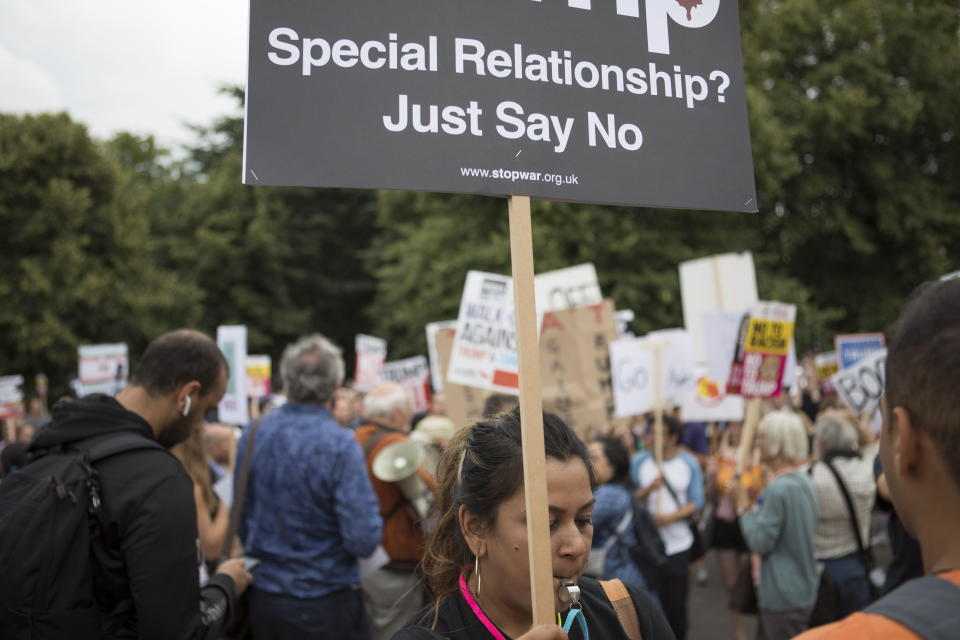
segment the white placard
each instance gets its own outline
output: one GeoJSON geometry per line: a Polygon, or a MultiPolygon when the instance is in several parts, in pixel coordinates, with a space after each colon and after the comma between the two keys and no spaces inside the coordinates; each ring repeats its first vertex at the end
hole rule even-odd
{"type": "Polygon", "coordinates": [[[24,379],[22,375],[14,375],[0,377],[0,404],[23,402],[23,397],[21,389],[24,379]]]}
{"type": "Polygon", "coordinates": [[[702,422],[744,420],[744,402],[741,396],[735,395],[729,395],[725,393],[725,383],[714,380],[708,375],[706,369],[698,369],[696,390],[681,407],[681,417],[684,422],[702,422]]]}
{"type": "Polygon", "coordinates": [[[879,406],[885,384],[885,364],[888,350],[884,349],[873,353],[859,361],[851,367],[840,371],[830,379],[832,384],[843,401],[849,406],[856,416],[874,413],[879,406]]]}
{"type": "Polygon", "coordinates": [[[610,344],[611,373],[616,417],[621,418],[642,414],[654,408],[654,358],[650,343],[646,338],[622,338],[610,344]]]}
{"type": "Polygon", "coordinates": [[[425,328],[427,341],[428,355],[430,366],[430,372],[433,389],[435,393],[443,391],[444,386],[445,372],[442,371],[436,341],[437,334],[441,331],[451,329],[455,330],[457,321],[455,320],[428,323],[425,328]]]}
{"type": "Polygon", "coordinates": [[[23,414],[23,396],[21,388],[24,378],[20,375],[14,375],[0,377],[0,419],[21,417],[23,414]]]}
{"type": "Polygon", "coordinates": [[[738,338],[741,324],[744,320],[744,314],[737,312],[721,312],[713,311],[703,313],[702,320],[707,357],[706,364],[706,374],[711,380],[720,382],[725,386],[735,357],[738,338]]]}
{"type": "Polygon", "coordinates": [[[122,343],[85,345],[78,348],[79,372],[78,394],[85,396],[94,393],[101,393],[114,395],[126,386],[129,372],[128,351],[127,345],[122,343]]]}
{"type": "Polygon", "coordinates": [[[614,316],[617,324],[618,337],[632,337],[635,335],[629,330],[629,325],[635,318],[635,314],[633,310],[620,310],[615,312],[614,316]]]}
{"type": "Polygon", "coordinates": [[[663,395],[664,407],[683,405],[696,390],[696,382],[693,343],[692,337],[689,332],[683,329],[668,329],[652,332],[648,336],[651,340],[663,342],[663,360],[664,364],[663,379],[663,395]]]}
{"type": "Polygon", "coordinates": [[[458,316],[456,332],[447,378],[451,383],[475,387],[504,393],[517,394],[519,381],[513,289],[512,278],[505,276],[477,271],[470,271],[467,275],[458,316]]]}
{"type": "Polygon", "coordinates": [[[219,421],[228,424],[245,425],[249,422],[248,405],[246,386],[247,332],[246,326],[240,325],[233,326],[220,326],[217,330],[217,344],[227,361],[229,369],[229,377],[226,391],[218,407],[219,421]]]}
{"type": "Polygon", "coordinates": [[[428,387],[430,375],[430,368],[426,357],[421,355],[405,359],[385,363],[380,370],[380,381],[400,384],[406,389],[411,403],[411,410],[415,413],[429,409],[430,399],[428,387]]]}
{"type": "Polygon", "coordinates": [[[723,254],[681,263],[679,268],[684,321],[685,328],[692,333],[694,344],[694,355],[698,365],[708,363],[707,344],[702,322],[705,313],[718,311],[744,313],[759,300],[752,254],[745,252],[737,254],[723,254]]]}
{"type": "Polygon", "coordinates": [[[355,352],[356,356],[354,382],[353,386],[357,391],[367,392],[372,390],[378,383],[381,369],[385,363],[387,351],[387,341],[377,337],[361,334],[357,334],[355,338],[355,352]]]}
{"type": "Polygon", "coordinates": [[[535,293],[538,318],[547,312],[563,310],[580,306],[587,306],[602,303],[603,299],[595,267],[590,263],[583,264],[543,273],[535,276],[535,293]]]}

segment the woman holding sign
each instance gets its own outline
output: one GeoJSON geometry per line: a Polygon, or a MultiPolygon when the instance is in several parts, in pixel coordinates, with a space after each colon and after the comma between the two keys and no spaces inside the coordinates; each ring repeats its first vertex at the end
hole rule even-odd
{"type": "Polygon", "coordinates": [[[586,446],[564,422],[552,414],[544,414],[544,438],[547,458],[546,475],[550,516],[550,542],[558,624],[531,628],[532,612],[530,592],[519,411],[514,411],[478,423],[459,432],[445,450],[438,469],[438,525],[428,543],[422,566],[425,581],[435,600],[422,611],[413,624],[395,635],[393,640],[420,640],[444,638],[460,640],[521,640],[576,639],[639,640],[638,631],[645,640],[673,639],[672,633],[654,601],[641,589],[615,580],[604,584],[582,576],[591,547],[594,476],[586,446]],[[628,634],[623,625],[634,630],[628,634]]]}

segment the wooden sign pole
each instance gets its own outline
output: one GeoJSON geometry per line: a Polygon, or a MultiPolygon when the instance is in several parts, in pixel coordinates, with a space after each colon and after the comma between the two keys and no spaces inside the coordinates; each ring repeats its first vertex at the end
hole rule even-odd
{"type": "MultiPolygon", "coordinates": [[[[656,465],[660,475],[663,475],[664,437],[664,430],[663,371],[664,367],[663,358],[663,343],[659,340],[655,340],[652,346],[653,354],[653,384],[654,406],[654,454],[656,465]]],[[[654,510],[656,514],[661,512],[661,493],[657,492],[654,510]]]]}
{"type": "Polygon", "coordinates": [[[741,475],[746,467],[747,463],[752,457],[753,445],[760,419],[760,415],[762,407],[762,398],[750,398],[747,403],[744,422],[741,434],[740,443],[737,454],[737,475],[741,475]]]}
{"type": "Polygon", "coordinates": [[[518,359],[525,498],[533,625],[554,624],[555,620],[552,557],[549,527],[549,518],[544,437],[543,430],[538,335],[536,320],[532,233],[530,198],[526,196],[511,196],[509,200],[509,219],[513,284],[514,288],[518,359]]]}

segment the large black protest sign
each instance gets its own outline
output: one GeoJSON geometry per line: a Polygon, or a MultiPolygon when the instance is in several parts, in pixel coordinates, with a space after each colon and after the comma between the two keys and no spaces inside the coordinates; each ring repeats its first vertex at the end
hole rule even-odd
{"type": "Polygon", "coordinates": [[[671,207],[755,211],[756,205],[740,49],[737,2],[714,0],[328,0],[251,0],[248,85],[243,181],[248,184],[380,188],[495,194],[521,194],[547,199],[671,207]]]}

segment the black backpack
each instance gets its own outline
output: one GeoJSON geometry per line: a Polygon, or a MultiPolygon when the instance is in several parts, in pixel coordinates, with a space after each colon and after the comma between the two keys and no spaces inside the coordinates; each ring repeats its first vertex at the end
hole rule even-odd
{"type": "Polygon", "coordinates": [[[0,483],[0,638],[15,640],[32,638],[57,639],[99,637],[101,621],[94,595],[91,560],[91,543],[99,533],[103,515],[98,474],[92,464],[114,455],[138,449],[166,449],[153,440],[132,431],[99,436],[38,452],[30,463],[0,483]]]}
{"type": "MultiPolygon", "coordinates": [[[[665,546],[653,517],[642,500],[631,496],[631,505],[633,516],[633,525],[637,544],[628,547],[628,552],[633,563],[640,569],[644,576],[651,585],[659,583],[662,572],[668,560],[665,550],[665,546]]],[[[613,533],[625,544],[618,532],[613,533]]]]}

